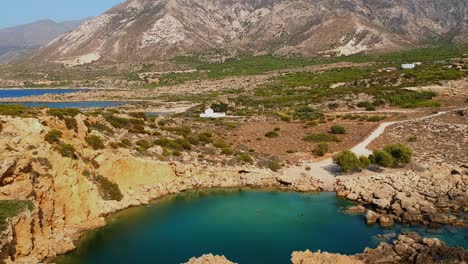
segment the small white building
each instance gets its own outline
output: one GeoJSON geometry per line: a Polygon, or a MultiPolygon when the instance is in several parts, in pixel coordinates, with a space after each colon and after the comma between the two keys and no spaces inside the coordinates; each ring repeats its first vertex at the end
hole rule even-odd
{"type": "Polygon", "coordinates": [[[405,64],[402,64],[401,67],[403,69],[413,69],[417,66],[416,65],[415,63],[409,63],[405,64]]]}
{"type": "Polygon", "coordinates": [[[207,109],[206,109],[204,113],[200,114],[200,117],[205,118],[222,118],[226,117],[226,113],[215,113],[213,109],[209,108],[207,109]]]}

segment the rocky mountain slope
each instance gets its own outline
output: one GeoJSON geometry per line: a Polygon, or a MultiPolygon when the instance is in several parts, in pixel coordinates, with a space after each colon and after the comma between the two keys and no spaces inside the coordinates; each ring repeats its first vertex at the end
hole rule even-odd
{"type": "Polygon", "coordinates": [[[41,20],[39,21],[14,27],[0,29],[0,62],[9,62],[20,56],[31,52],[48,43],[63,34],[79,27],[82,21],[67,21],[59,23],[49,20],[41,20]]]}
{"type": "Polygon", "coordinates": [[[239,0],[130,0],[113,8],[102,15],[84,23],[80,28],[51,43],[37,55],[35,59],[46,59],[50,61],[60,61],[70,65],[84,64],[98,60],[111,61],[140,60],[149,59],[154,60],[179,54],[203,51],[210,49],[234,49],[257,53],[291,54],[310,55],[320,52],[345,55],[366,51],[381,51],[398,49],[421,43],[431,38],[442,38],[459,42],[467,42],[468,0],[412,0],[408,1],[396,0],[373,1],[367,0],[239,0]]]}

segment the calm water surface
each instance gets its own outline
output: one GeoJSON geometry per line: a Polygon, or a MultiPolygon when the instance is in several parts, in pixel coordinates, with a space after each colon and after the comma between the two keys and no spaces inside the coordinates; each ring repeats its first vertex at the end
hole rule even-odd
{"type": "Polygon", "coordinates": [[[0,88],[0,98],[13,98],[31,96],[38,96],[46,94],[63,94],[84,91],[83,89],[5,89],[5,90],[0,88]]]}
{"type": "Polygon", "coordinates": [[[16,102],[0,103],[1,104],[9,104],[22,105],[30,107],[37,107],[60,108],[99,108],[116,107],[128,104],[128,102],[116,101],[85,101],[81,102],[16,102]]]}
{"type": "Polygon", "coordinates": [[[451,245],[468,246],[468,229],[444,228],[433,231],[405,228],[398,226],[391,229],[382,229],[377,226],[366,226],[362,215],[348,215],[341,212],[350,202],[337,198],[334,193],[306,194],[287,192],[276,192],[245,190],[232,190],[228,191],[207,191],[191,192],[166,198],[147,206],[126,210],[109,219],[109,225],[102,229],[88,233],[78,246],[77,250],[59,259],[58,264],[139,263],[182,263],[192,257],[210,253],[224,255],[231,260],[242,264],[255,263],[289,263],[292,251],[309,249],[314,251],[318,250],[348,254],[362,252],[365,247],[375,247],[380,241],[375,236],[379,234],[416,230],[424,234],[439,237],[451,245]]]}

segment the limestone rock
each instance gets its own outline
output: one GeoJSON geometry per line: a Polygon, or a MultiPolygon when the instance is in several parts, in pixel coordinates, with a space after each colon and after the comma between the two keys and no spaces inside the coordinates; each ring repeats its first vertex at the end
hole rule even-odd
{"type": "Polygon", "coordinates": [[[212,254],[206,254],[208,255],[204,255],[198,258],[193,258],[191,259],[187,262],[184,264],[235,264],[235,263],[230,261],[223,256],[216,256],[212,254]]]}

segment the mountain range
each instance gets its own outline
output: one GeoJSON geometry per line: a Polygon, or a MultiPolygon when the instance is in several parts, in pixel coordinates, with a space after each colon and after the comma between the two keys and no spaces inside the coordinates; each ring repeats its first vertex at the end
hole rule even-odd
{"type": "Polygon", "coordinates": [[[156,60],[179,55],[216,49],[227,50],[231,49],[256,54],[267,53],[271,54],[311,56],[320,53],[335,55],[347,55],[362,52],[379,52],[402,49],[423,44],[431,40],[440,40],[464,43],[468,42],[468,0],[277,0],[129,0],[111,9],[100,16],[85,22],[78,28],[47,45],[34,56],[36,60],[60,62],[72,66],[98,61],[111,62],[156,60]]]}
{"type": "Polygon", "coordinates": [[[79,27],[82,21],[67,21],[58,23],[51,20],[42,20],[31,23],[3,29],[0,29],[0,62],[8,62],[18,58],[24,55],[32,53],[42,46],[47,44],[56,38],[79,27]]]}

